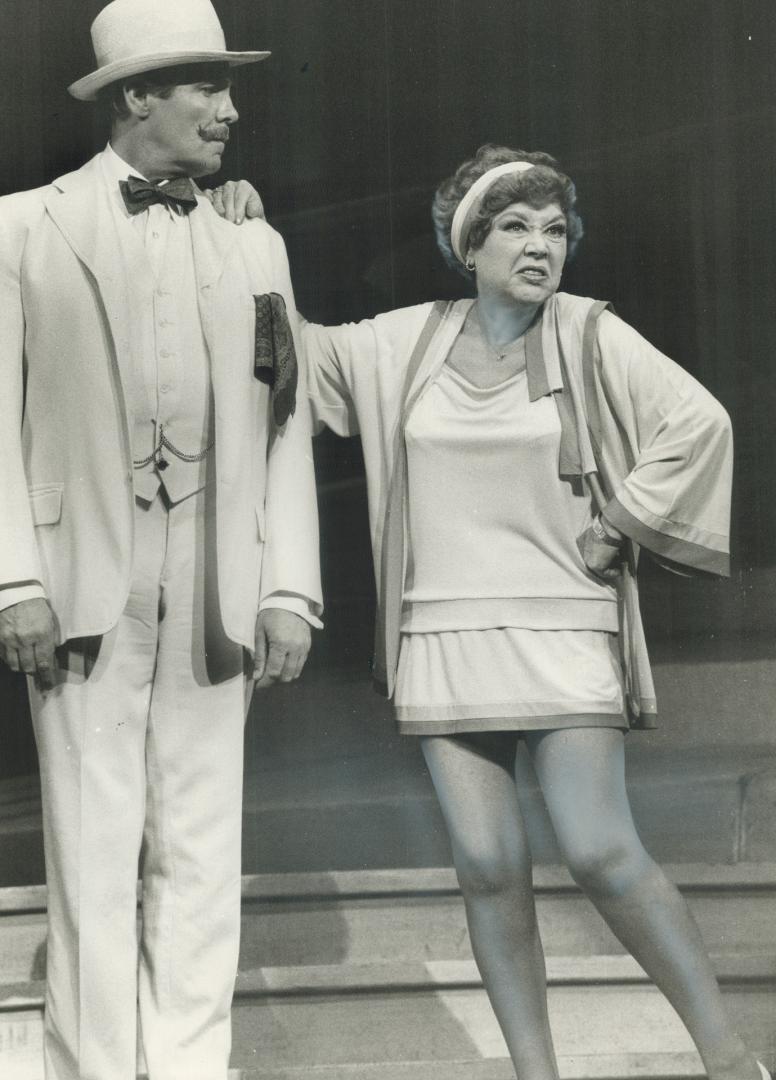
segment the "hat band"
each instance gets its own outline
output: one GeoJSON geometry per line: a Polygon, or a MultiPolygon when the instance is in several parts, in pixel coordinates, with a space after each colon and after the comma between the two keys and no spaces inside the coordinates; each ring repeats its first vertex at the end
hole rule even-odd
{"type": "MultiPolygon", "coordinates": [[[[178,31],[170,28],[162,34],[144,36],[143,53],[147,55],[185,53],[225,52],[226,48],[225,38],[220,28],[216,27],[211,29],[185,30],[178,31]]],[[[139,56],[136,48],[122,48],[105,44],[96,56],[98,69],[113,64],[131,60],[139,56]]]]}
{"type": "Polygon", "coordinates": [[[454,214],[451,229],[451,246],[454,253],[461,263],[466,264],[466,251],[472,218],[479,207],[485,194],[495,181],[506,175],[525,172],[535,167],[532,163],[524,161],[513,161],[496,166],[487,171],[475,181],[463,197],[454,214]]]}

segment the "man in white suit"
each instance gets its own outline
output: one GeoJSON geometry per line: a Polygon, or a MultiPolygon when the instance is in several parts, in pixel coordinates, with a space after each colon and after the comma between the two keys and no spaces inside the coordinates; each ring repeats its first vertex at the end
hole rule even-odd
{"type": "Polygon", "coordinates": [[[48,1080],[135,1080],[137,1005],[150,1080],[226,1080],[230,1043],[230,1007],[237,962],[240,909],[240,841],[243,721],[251,683],[261,686],[299,676],[321,608],[315,494],[304,394],[294,412],[296,317],[283,242],[263,221],[237,227],[220,219],[187,178],[216,172],[236,114],[230,95],[229,67],[262,59],[267,53],[228,53],[220,24],[208,0],[113,0],[91,26],[98,68],[69,88],[76,98],[102,101],[113,117],[110,144],[85,166],[43,188],[0,199],[0,654],[14,670],[27,672],[41,766],[49,909],[45,1060],[48,1080]],[[136,940],[136,883],[139,856],[142,882],[142,935],[136,940]]]}

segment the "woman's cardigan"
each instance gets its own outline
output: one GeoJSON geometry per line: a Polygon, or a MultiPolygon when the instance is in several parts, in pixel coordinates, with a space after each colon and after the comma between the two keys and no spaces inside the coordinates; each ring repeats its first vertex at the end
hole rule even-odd
{"type": "MultiPolygon", "coordinates": [[[[656,711],[655,694],[644,640],[635,575],[641,545],[669,566],[719,575],[729,574],[729,521],[732,472],[732,438],[729,418],[720,404],[691,376],[598,302],[558,292],[548,299],[526,338],[527,374],[530,400],[553,393],[561,420],[560,476],[584,476],[607,520],[627,536],[627,548],[618,588],[620,607],[620,641],[631,725],[653,727],[656,711]]],[[[354,324],[331,327],[306,324],[303,331],[312,414],[319,430],[324,424],[342,436],[361,435],[367,479],[368,505],[378,599],[378,622],[375,647],[375,680],[392,694],[398,657],[401,595],[407,558],[405,528],[406,459],[403,432],[407,417],[442,366],[473,302],[459,301],[442,308],[429,303],[397,310],[354,324]]]]}

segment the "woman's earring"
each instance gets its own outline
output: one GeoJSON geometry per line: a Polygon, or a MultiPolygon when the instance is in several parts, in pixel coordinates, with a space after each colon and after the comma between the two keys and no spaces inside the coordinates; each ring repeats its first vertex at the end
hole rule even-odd
{"type": "Polygon", "coordinates": [[[474,272],[475,268],[475,263],[473,258],[468,258],[465,262],[465,267],[469,272],[474,272]]]}

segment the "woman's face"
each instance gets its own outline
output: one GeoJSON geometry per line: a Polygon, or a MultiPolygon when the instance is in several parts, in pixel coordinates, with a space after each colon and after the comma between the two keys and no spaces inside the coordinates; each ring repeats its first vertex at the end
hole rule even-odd
{"type": "Polygon", "coordinates": [[[478,295],[534,306],[541,304],[558,289],[567,251],[567,227],[565,215],[559,205],[552,203],[539,210],[526,203],[518,202],[510,205],[494,217],[490,231],[481,247],[469,255],[474,259],[478,295]]]}

